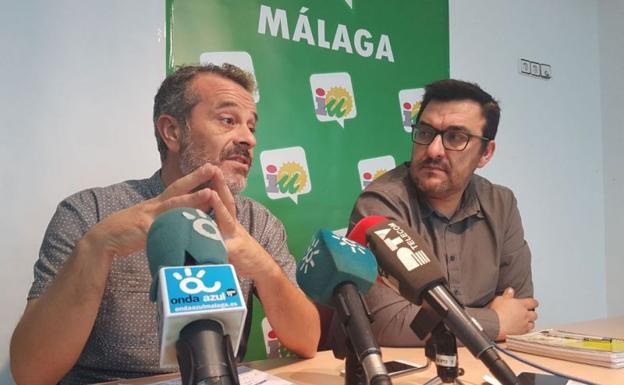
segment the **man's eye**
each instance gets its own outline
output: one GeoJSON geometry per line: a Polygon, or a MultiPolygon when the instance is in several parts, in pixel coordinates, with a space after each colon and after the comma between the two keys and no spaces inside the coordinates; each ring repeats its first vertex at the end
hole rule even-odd
{"type": "Polygon", "coordinates": [[[464,134],[460,132],[446,132],[447,140],[456,142],[460,142],[466,140],[467,136],[464,134]]]}
{"type": "Polygon", "coordinates": [[[433,131],[429,130],[419,130],[418,135],[419,137],[424,138],[430,138],[436,134],[433,131]]]}
{"type": "Polygon", "coordinates": [[[230,125],[234,124],[234,119],[230,117],[225,117],[220,120],[225,124],[230,125]]]}

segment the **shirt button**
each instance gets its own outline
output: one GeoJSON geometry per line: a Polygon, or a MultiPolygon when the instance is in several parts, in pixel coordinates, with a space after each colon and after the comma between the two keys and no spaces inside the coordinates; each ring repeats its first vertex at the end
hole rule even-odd
{"type": "Polygon", "coordinates": [[[455,256],[450,256],[449,258],[451,262],[454,262],[456,258],[455,256]]]}
{"type": "Polygon", "coordinates": [[[453,292],[455,295],[459,295],[460,294],[460,290],[458,289],[454,289],[453,292]]]}

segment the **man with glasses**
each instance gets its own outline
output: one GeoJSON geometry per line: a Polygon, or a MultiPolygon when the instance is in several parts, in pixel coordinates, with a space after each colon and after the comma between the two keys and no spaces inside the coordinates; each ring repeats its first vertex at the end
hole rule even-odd
{"type": "MultiPolygon", "coordinates": [[[[407,223],[424,239],[437,258],[447,278],[450,290],[490,337],[500,340],[509,335],[526,333],[534,328],[538,303],[533,297],[533,288],[530,263],[531,255],[526,242],[515,197],[510,189],[494,184],[473,173],[478,168],[484,167],[491,159],[495,151],[495,138],[500,115],[499,104],[476,84],[451,79],[434,82],[426,87],[424,97],[412,128],[412,159],[378,178],[363,191],[356,202],[350,220],[350,228],[367,215],[381,215],[407,223]]],[[[410,346],[423,344],[409,327],[419,308],[382,284],[376,284],[366,297],[375,319],[372,327],[380,344],[392,346],[410,346]]]]}

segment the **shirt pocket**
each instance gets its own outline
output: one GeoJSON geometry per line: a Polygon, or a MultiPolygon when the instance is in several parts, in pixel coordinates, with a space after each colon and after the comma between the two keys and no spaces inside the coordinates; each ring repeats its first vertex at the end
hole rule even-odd
{"type": "Polygon", "coordinates": [[[132,360],[132,356],[136,354],[143,356],[151,351],[157,355],[158,349],[158,332],[156,310],[156,305],[149,300],[149,291],[151,280],[148,274],[112,271],[107,285],[93,330],[93,334],[99,346],[105,351],[113,352],[122,360],[132,360]]]}

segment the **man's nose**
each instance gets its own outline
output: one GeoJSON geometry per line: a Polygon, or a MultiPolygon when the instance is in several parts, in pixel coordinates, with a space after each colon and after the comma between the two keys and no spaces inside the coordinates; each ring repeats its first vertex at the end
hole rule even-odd
{"type": "Polygon", "coordinates": [[[241,124],[237,131],[237,135],[235,139],[236,143],[241,144],[247,144],[251,148],[255,147],[256,143],[256,138],[254,132],[245,124],[241,124]]]}
{"type": "Polygon", "coordinates": [[[443,145],[442,135],[438,134],[434,138],[432,142],[428,145],[427,150],[427,155],[431,158],[433,159],[440,158],[444,157],[445,153],[445,149],[443,145]]]}

